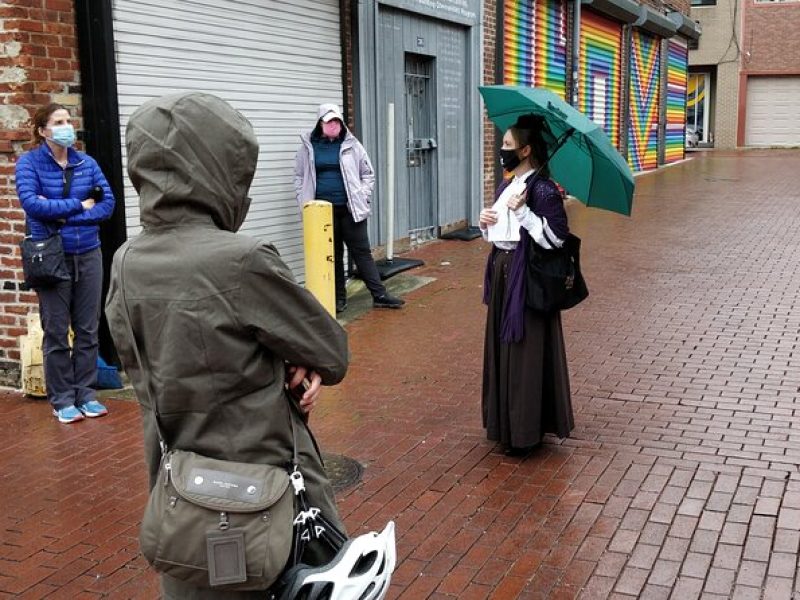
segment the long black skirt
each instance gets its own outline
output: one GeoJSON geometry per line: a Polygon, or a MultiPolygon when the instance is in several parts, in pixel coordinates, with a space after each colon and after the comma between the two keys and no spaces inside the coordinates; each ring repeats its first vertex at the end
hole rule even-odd
{"type": "Polygon", "coordinates": [[[571,402],[568,369],[560,313],[545,315],[526,310],[524,320],[524,333],[521,342],[508,344],[501,341],[502,312],[513,252],[497,251],[494,260],[490,300],[488,307],[484,355],[482,406],[483,422],[489,440],[500,442],[504,447],[523,448],[540,444],[545,433],[553,433],[562,438],[568,437],[574,426],[574,420],[571,402]]]}

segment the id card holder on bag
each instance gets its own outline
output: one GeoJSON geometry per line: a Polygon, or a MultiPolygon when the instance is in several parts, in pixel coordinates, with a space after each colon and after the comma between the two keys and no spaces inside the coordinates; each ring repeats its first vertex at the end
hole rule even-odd
{"type": "Polygon", "coordinates": [[[209,581],[210,587],[245,582],[247,578],[245,555],[244,529],[230,529],[223,531],[208,531],[206,535],[209,581]]]}

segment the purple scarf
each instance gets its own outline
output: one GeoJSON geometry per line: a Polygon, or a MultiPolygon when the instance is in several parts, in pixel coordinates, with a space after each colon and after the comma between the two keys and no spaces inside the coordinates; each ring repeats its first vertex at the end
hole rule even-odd
{"type": "MultiPolygon", "coordinates": [[[[520,341],[524,334],[524,322],[526,287],[526,269],[530,244],[530,234],[520,226],[520,240],[515,249],[507,282],[502,314],[501,341],[505,343],[515,343],[520,341]]],[[[528,206],[538,215],[546,218],[551,229],[559,238],[565,238],[568,232],[566,215],[561,194],[552,181],[534,176],[527,183],[526,193],[528,206]]],[[[485,273],[483,301],[487,306],[490,300],[494,261],[498,249],[494,246],[488,257],[485,273]]],[[[508,179],[497,188],[495,202],[510,183],[508,179]]]]}

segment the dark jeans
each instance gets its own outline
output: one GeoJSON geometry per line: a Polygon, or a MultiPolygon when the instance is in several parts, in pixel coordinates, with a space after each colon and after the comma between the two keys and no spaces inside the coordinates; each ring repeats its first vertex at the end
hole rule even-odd
{"type": "Polygon", "coordinates": [[[43,342],[44,368],[48,399],[55,410],[74,405],[80,406],[96,398],[92,386],[96,384],[98,347],[98,332],[101,300],[102,270],[101,250],[99,248],[84,254],[66,256],[66,262],[72,280],[46,288],[37,290],[44,338],[43,342]],[[74,335],[73,345],[71,351],[68,342],[68,332],[71,325],[74,335]]]}
{"type": "Polygon", "coordinates": [[[367,220],[356,223],[346,206],[334,205],[333,210],[334,238],[335,272],[336,304],[343,304],[346,300],[346,292],[344,270],[344,244],[346,244],[349,252],[355,262],[359,275],[374,298],[381,296],[386,293],[386,289],[381,282],[378,270],[371,253],[368,232],[367,220]]]}

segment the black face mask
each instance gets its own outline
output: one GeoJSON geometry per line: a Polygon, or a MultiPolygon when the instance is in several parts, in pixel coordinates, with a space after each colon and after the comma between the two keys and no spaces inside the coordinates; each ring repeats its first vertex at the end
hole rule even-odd
{"type": "Polygon", "coordinates": [[[499,153],[501,167],[507,172],[510,172],[520,165],[521,160],[517,154],[517,150],[501,149],[499,153]]]}

